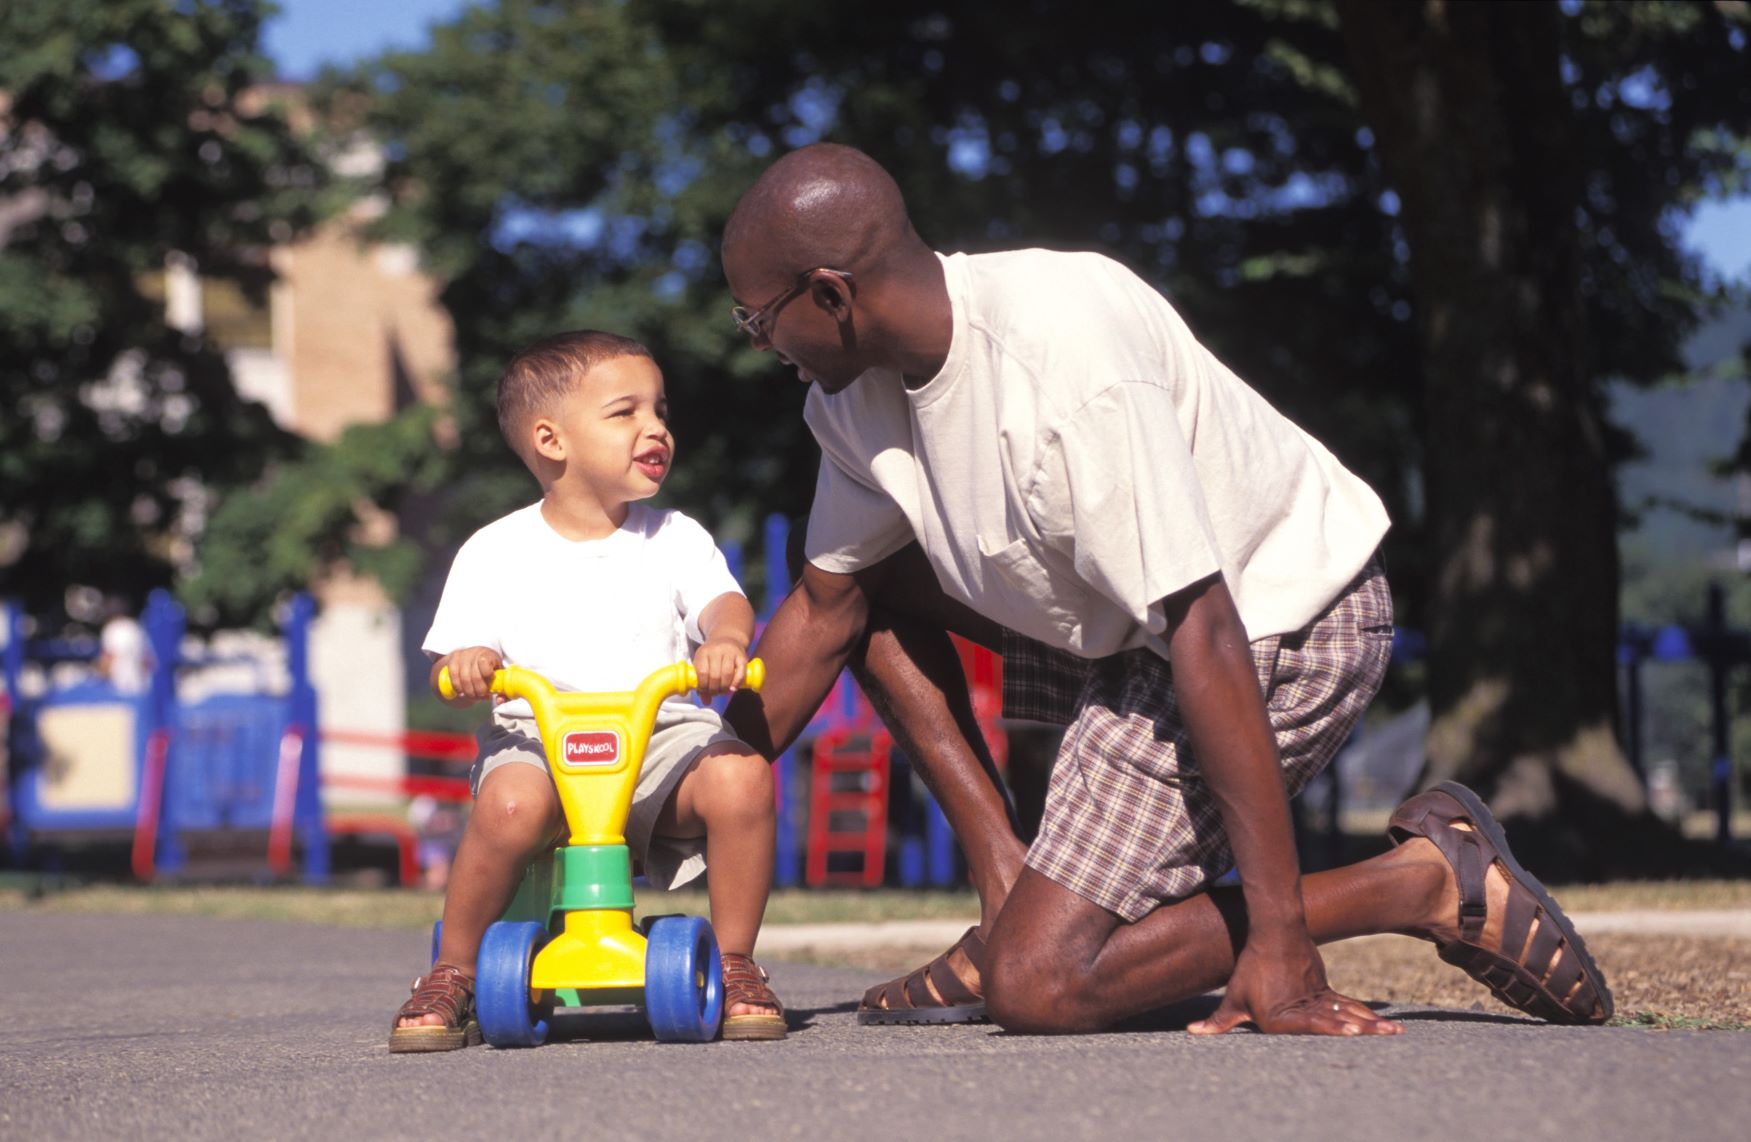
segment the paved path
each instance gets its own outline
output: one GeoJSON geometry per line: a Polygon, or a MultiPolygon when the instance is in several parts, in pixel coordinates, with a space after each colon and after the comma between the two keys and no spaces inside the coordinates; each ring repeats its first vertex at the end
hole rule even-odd
{"type": "Polygon", "coordinates": [[[1203,1041],[1178,1032],[1210,1002],[1186,1004],[1133,1031],[1064,1038],[1011,1037],[989,1028],[858,1028],[851,1001],[873,978],[862,972],[774,963],[775,984],[791,1006],[793,1036],[779,1044],[662,1045],[650,1040],[635,1017],[587,1016],[570,1019],[567,1039],[533,1051],[469,1050],[441,1056],[390,1056],[384,1047],[390,1016],[427,948],[424,934],[162,915],[109,917],[0,912],[0,977],[7,1017],[0,1025],[0,1140],[158,1139],[601,1138],[684,1140],[708,1138],[905,1139],[1208,1137],[1386,1140],[1586,1137],[1588,1141],[1739,1138],[1751,1111],[1751,1034],[1560,1028],[1469,1012],[1405,1009],[1406,1035],[1373,1041],[1296,1040],[1241,1034],[1203,1041]]]}

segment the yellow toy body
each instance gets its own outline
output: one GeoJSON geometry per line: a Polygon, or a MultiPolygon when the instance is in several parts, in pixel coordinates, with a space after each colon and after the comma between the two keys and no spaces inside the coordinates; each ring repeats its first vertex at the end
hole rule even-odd
{"type": "MultiPolygon", "coordinates": [[[[525,983],[531,1004],[538,1007],[549,993],[572,1005],[646,1002],[660,1037],[689,1038],[685,1035],[664,1036],[656,1006],[647,1001],[649,942],[633,922],[630,860],[623,834],[645,753],[661,702],[697,688],[697,672],[691,663],[680,662],[653,671],[634,691],[618,693],[560,692],[542,675],[514,665],[494,672],[492,693],[530,701],[570,832],[568,846],[534,869],[511,914],[536,915],[544,928],[560,927],[534,954],[525,983]]],[[[500,975],[522,969],[487,964],[496,933],[490,930],[483,944],[478,984],[483,1032],[494,1045],[531,1045],[514,1011],[497,1022],[509,1024],[498,1043],[488,1025],[489,1006],[517,1008],[515,1000],[488,996],[508,989],[508,979],[490,987],[489,968],[500,975]]],[[[763,682],[764,664],[757,659],[748,662],[743,686],[757,691],[763,682]]],[[[439,688],[446,698],[455,696],[446,670],[440,674],[439,688]]],[[[694,963],[689,974],[698,975],[702,967],[694,963]]],[[[714,937],[710,959],[716,961],[714,937]]]]}

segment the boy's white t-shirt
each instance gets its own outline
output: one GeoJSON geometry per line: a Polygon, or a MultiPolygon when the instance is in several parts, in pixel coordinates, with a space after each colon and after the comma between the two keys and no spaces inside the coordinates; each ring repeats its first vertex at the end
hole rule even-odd
{"type": "Polygon", "coordinates": [[[1118,263],[1097,254],[1026,251],[940,257],[953,312],[952,342],[943,369],[923,386],[907,391],[898,375],[870,372],[836,395],[811,388],[804,415],[823,451],[806,546],[809,562],[834,572],[858,571],[917,539],[947,593],[1018,633],[1089,658],[1144,646],[1166,656],[1160,600],[1220,570],[1252,639],[1295,631],[1317,617],[1369,560],[1389,525],[1375,492],[1213,357],[1159,293],[1118,263]]]}
{"type": "MultiPolygon", "coordinates": [[[[709,532],[683,513],[632,503],[625,522],[611,537],[583,542],[564,539],[544,520],[538,502],[482,527],[463,544],[454,559],[423,650],[438,656],[473,645],[494,648],[506,662],[536,670],[563,691],[628,692],[654,669],[690,658],[690,648],[703,640],[698,624],[701,611],[720,595],[742,593],[709,532]]],[[[516,701],[498,708],[506,714],[528,714],[528,702],[516,701]]]]}

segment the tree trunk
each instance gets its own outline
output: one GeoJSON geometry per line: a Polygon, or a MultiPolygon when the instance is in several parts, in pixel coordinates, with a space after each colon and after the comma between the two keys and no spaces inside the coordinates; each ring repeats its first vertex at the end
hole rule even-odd
{"type": "Polygon", "coordinates": [[[1480,791],[1509,826],[1519,852],[1548,876],[1593,876],[1622,871],[1626,825],[1645,838],[1653,827],[1642,788],[1614,736],[1618,577],[1614,493],[1603,442],[1601,397],[1588,364],[1577,224],[1584,166],[1566,131],[1569,109],[1559,70],[1561,15],[1554,2],[1503,4],[1385,0],[1338,0],[1352,71],[1386,174],[1400,197],[1426,374],[1426,491],[1433,581],[1429,586],[1429,688],[1432,716],[1424,780],[1459,779],[1480,791]]]}

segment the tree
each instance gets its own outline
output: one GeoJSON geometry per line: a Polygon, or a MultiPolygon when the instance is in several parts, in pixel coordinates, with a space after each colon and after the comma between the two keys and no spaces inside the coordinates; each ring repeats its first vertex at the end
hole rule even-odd
{"type": "Polygon", "coordinates": [[[667,495],[731,536],[748,536],[755,513],[806,507],[815,455],[795,410],[803,395],[729,331],[715,241],[735,197],[779,150],[824,137],[863,147],[899,175],[923,236],[943,250],[1038,244],[1108,250],[1159,284],[1221,357],[1379,489],[1397,523],[1387,546],[1403,624],[1429,628],[1438,728],[1430,773],[1475,779],[1534,838],[1556,836],[1544,867],[1572,875],[1600,871],[1620,819],[1649,827],[1611,734],[1616,578],[1609,466],[1632,446],[1602,419],[1599,382],[1609,373],[1649,382],[1676,366],[1676,346],[1706,299],[1671,222],[1697,195],[1743,177],[1747,122],[1743,9],[1729,4],[1373,4],[1360,0],[1252,0],[1176,7],[1117,0],[1096,20],[1061,0],[995,6],[921,0],[803,8],[776,0],[642,0],[587,6],[503,0],[436,30],[430,51],[392,54],[331,85],[336,108],[353,108],[390,150],[388,229],[417,239],[449,276],[445,299],[458,325],[458,531],[529,493],[487,420],[492,378],[513,349],[557,327],[602,324],[654,344],[677,408],[682,461],[667,495]]]}
{"type": "MultiPolygon", "coordinates": [[[[1019,241],[1107,248],[1164,283],[1234,362],[1363,471],[1408,521],[1407,480],[1419,445],[1407,394],[1416,370],[1387,219],[1372,202],[1382,186],[1328,68],[1305,60],[1342,49],[1332,22],[1283,22],[1272,9],[1198,6],[1170,24],[1134,2],[1097,29],[1056,3],[1036,3],[1041,18],[1063,24],[1062,67],[1047,73],[1035,66],[1035,26],[1016,11],[907,2],[867,9],[806,11],[762,0],[727,6],[672,0],[584,6],[505,0],[436,29],[429,51],[389,54],[350,77],[330,77],[329,114],[355,112],[394,157],[385,181],[395,204],[383,231],[419,242],[447,282],[443,299],[456,320],[460,363],[455,495],[470,523],[528,496],[526,477],[497,441],[490,419],[492,381],[510,352],[551,329],[593,323],[640,335],[658,347],[673,399],[683,458],[665,494],[736,538],[752,537],[759,514],[807,509],[816,454],[799,415],[803,395],[733,333],[715,249],[722,223],[737,196],[779,148],[826,136],[863,146],[903,176],[922,232],[944,248],[989,248],[1019,241]],[[1274,337],[1255,337],[1260,314],[1269,314],[1274,337]]],[[[1409,564],[1414,521],[1394,536],[1409,564]]]]}
{"type": "Polygon", "coordinates": [[[1544,867],[1595,872],[1625,849],[1597,843],[1647,816],[1644,793],[1615,738],[1618,577],[1611,434],[1602,414],[1602,381],[1613,372],[1647,380],[1675,366],[1678,339],[1695,324],[1695,306],[1658,293],[1661,283],[1695,278],[1664,229],[1667,211],[1706,179],[1732,171],[1733,153],[1692,147],[1706,133],[1751,131],[1743,22],[1722,5],[1573,6],[1569,16],[1555,4],[1405,4],[1338,0],[1357,87],[1402,209],[1426,380],[1426,416],[1440,434],[1427,450],[1431,731],[1427,774],[1461,779],[1493,795],[1493,802],[1544,867]],[[1617,354],[1627,343],[1604,334],[1606,321],[1636,330],[1638,352],[1617,354]]]}
{"type": "Polygon", "coordinates": [[[321,174],[280,114],[264,105],[265,62],[255,52],[266,4],[255,0],[16,0],[0,12],[0,234],[0,506],[0,590],[52,625],[60,619],[67,588],[81,585],[140,600],[149,587],[168,585],[198,536],[211,491],[251,480],[268,460],[295,447],[261,406],[238,398],[220,346],[212,337],[170,328],[154,286],[173,257],[259,296],[270,278],[263,254],[270,243],[290,237],[318,209],[321,174]]]}

